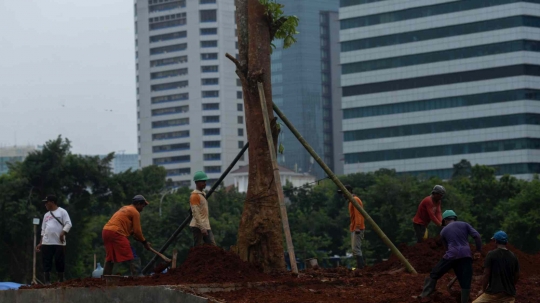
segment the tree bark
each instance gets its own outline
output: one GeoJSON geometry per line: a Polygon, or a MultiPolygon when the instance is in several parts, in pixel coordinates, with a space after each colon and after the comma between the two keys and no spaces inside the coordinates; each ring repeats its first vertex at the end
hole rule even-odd
{"type": "Polygon", "coordinates": [[[265,14],[265,7],[256,0],[236,0],[236,14],[238,33],[239,56],[238,60],[229,55],[228,56],[237,66],[236,72],[242,83],[247,133],[249,145],[249,178],[248,189],[238,233],[236,251],[242,260],[260,264],[266,272],[285,269],[284,254],[278,198],[278,194],[276,190],[270,153],[265,133],[263,116],[258,93],[257,82],[263,82],[269,117],[272,121],[274,142],[277,142],[278,133],[272,108],[270,57],[271,27],[270,21],[265,14]]]}

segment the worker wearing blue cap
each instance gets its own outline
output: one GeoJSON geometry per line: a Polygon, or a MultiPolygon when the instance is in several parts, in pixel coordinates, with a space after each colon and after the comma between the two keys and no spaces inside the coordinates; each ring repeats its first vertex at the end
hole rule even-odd
{"type": "Polygon", "coordinates": [[[511,303],[515,302],[515,298],[516,292],[515,285],[519,278],[519,263],[515,255],[507,249],[508,237],[504,231],[498,231],[493,235],[492,239],[496,242],[497,248],[489,252],[486,257],[484,263],[484,273],[482,281],[482,288],[477,299],[472,303],[486,303],[490,302],[511,303]]]}

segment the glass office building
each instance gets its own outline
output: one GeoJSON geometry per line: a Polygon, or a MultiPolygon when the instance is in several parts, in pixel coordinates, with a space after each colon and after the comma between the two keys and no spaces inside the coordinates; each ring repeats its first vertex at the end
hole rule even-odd
{"type": "Polygon", "coordinates": [[[391,0],[341,0],[340,7],[341,76],[344,146],[344,173],[367,172],[385,168],[402,173],[450,178],[453,165],[465,159],[474,164],[488,165],[496,168],[498,175],[510,174],[529,180],[540,168],[540,0],[492,0],[470,1],[426,0],[413,1],[391,0]]]}

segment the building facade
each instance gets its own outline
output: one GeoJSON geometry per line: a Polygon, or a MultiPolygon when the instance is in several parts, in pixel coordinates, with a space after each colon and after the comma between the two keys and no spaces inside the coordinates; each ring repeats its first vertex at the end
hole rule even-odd
{"type": "MultiPolygon", "coordinates": [[[[303,136],[327,164],[338,174],[342,174],[341,150],[342,142],[341,123],[334,123],[341,120],[340,99],[339,32],[339,24],[338,20],[339,0],[280,0],[286,15],[296,15],[299,19],[297,42],[291,48],[283,49],[282,41],[273,41],[276,47],[272,55],[272,87],[273,101],[288,117],[303,136]]],[[[304,172],[323,177],[323,172],[288,129],[283,127],[280,139],[285,148],[284,153],[278,157],[280,165],[299,172],[304,172]]]]}
{"type": "MultiPolygon", "coordinates": [[[[192,186],[191,177],[195,171],[202,170],[209,174],[210,185],[232,161],[246,142],[242,91],[235,73],[235,65],[225,58],[226,53],[237,54],[234,11],[234,0],[135,0],[135,37],[136,51],[139,166],[160,165],[167,169],[167,178],[172,179],[176,186],[192,186]]],[[[247,163],[245,157],[238,165],[247,163]]]]}
{"type": "Polygon", "coordinates": [[[13,146],[11,147],[0,147],[0,175],[7,173],[9,170],[8,163],[20,162],[24,160],[28,154],[34,151],[41,149],[38,145],[38,149],[33,146],[13,146]]]}
{"type": "MultiPolygon", "coordinates": [[[[302,187],[303,185],[310,184],[314,183],[316,181],[315,177],[306,173],[298,173],[296,172],[281,166],[278,166],[279,170],[280,178],[282,186],[289,184],[294,187],[302,187]]],[[[244,166],[230,172],[230,175],[233,180],[232,184],[236,188],[238,192],[244,193],[247,192],[248,187],[249,175],[249,166],[244,166]]]]}
{"type": "MultiPolygon", "coordinates": [[[[111,172],[115,174],[121,173],[126,171],[130,169],[133,171],[137,170],[139,167],[139,154],[133,154],[115,153],[113,160],[110,163],[111,172]]],[[[98,155],[102,159],[108,155],[98,155]]]]}
{"type": "Polygon", "coordinates": [[[451,177],[453,164],[465,159],[472,163],[496,167],[498,175],[508,174],[527,179],[540,172],[540,62],[540,1],[494,0],[469,1],[429,0],[406,1],[402,0],[341,0],[340,17],[342,104],[343,116],[345,173],[368,172],[383,168],[394,169],[398,172],[447,178],[451,177]]]}

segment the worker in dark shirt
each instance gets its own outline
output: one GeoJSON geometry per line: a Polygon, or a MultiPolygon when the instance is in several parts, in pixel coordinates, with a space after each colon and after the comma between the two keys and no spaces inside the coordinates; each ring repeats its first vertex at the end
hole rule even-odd
{"type": "Polygon", "coordinates": [[[465,222],[457,221],[457,216],[455,212],[451,210],[446,210],[442,215],[443,222],[442,223],[444,227],[441,232],[441,238],[446,251],[445,255],[432,270],[429,277],[426,278],[422,293],[417,297],[421,299],[429,297],[436,289],[436,285],[438,280],[451,269],[453,269],[461,287],[461,302],[469,302],[470,289],[472,280],[473,269],[472,264],[472,255],[468,240],[469,235],[475,239],[476,247],[476,251],[474,254],[474,259],[480,258],[481,248],[482,244],[480,235],[472,226],[465,222]]]}
{"type": "Polygon", "coordinates": [[[508,237],[504,231],[497,231],[492,238],[496,243],[497,248],[489,252],[486,257],[484,263],[484,274],[482,282],[482,290],[478,293],[479,297],[472,303],[511,303],[515,302],[516,289],[515,285],[519,278],[519,272],[520,270],[518,261],[515,255],[507,249],[508,237]]]}

